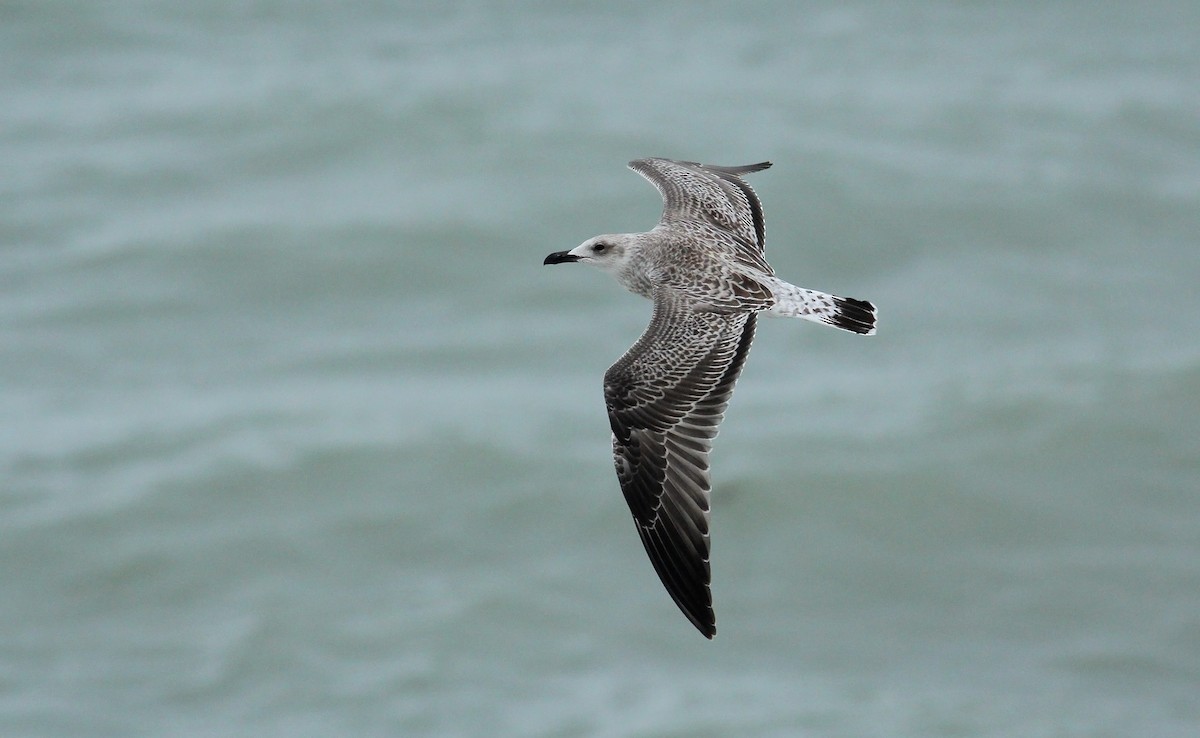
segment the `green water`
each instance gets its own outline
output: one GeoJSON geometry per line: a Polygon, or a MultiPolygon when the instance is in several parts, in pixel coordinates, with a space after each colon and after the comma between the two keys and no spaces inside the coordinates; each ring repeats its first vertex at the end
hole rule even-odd
{"type": "Polygon", "coordinates": [[[1085,3],[421,4],[35,2],[0,6],[0,732],[5,736],[1193,736],[1200,725],[1200,247],[1200,13],[1194,3],[1085,3]],[[764,321],[714,453],[713,584],[720,636],[708,643],[678,613],[645,559],[612,472],[600,377],[646,325],[650,306],[591,270],[541,267],[542,257],[599,233],[649,229],[660,212],[656,192],[623,164],[648,154],[729,164],[773,160],[753,181],[766,206],[768,256],[781,277],[807,287],[869,299],[880,307],[880,334],[867,340],[795,321],[764,321]]]}

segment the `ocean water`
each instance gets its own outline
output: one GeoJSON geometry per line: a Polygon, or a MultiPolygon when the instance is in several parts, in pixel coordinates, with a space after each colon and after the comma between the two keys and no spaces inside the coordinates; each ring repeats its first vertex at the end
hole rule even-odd
{"type": "Polygon", "coordinates": [[[20,736],[1195,736],[1200,729],[1200,84],[1200,6],[1191,2],[422,3],[39,2],[0,3],[0,735],[20,736]],[[729,164],[773,160],[752,182],[765,202],[769,258],[783,278],[877,303],[881,330],[869,340],[796,321],[764,321],[714,453],[713,577],[719,636],[708,643],[678,613],[644,557],[611,469],[600,376],[645,327],[650,306],[591,269],[541,266],[542,257],[599,233],[649,229],[660,213],[656,192],[623,164],[648,154],[729,164]]]}

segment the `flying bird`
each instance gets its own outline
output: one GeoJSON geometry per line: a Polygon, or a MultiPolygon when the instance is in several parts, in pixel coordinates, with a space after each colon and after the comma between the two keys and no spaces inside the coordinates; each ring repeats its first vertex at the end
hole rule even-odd
{"type": "Polygon", "coordinates": [[[586,263],[609,273],[625,288],[654,302],[649,327],[626,353],[604,373],[604,395],[610,423],[615,471],[641,540],[663,585],[686,617],[708,639],[716,634],[711,594],[709,452],[751,344],[758,315],[798,317],[867,336],[875,333],[876,311],[870,302],[803,289],[778,278],[764,256],[765,227],[760,200],[742,176],[771,167],[770,161],[740,166],[721,166],[649,157],[630,162],[628,166],[654,184],[665,202],[660,222],[649,232],[599,235],[572,249],[548,254],[543,264],[586,263]]]}

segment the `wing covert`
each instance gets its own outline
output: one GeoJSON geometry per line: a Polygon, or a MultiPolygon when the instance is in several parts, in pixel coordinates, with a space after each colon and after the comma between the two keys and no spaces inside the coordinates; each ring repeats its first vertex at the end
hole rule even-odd
{"type": "Polygon", "coordinates": [[[630,162],[629,167],[650,181],[662,195],[664,202],[662,222],[668,224],[686,219],[697,220],[726,232],[733,237],[740,259],[770,275],[773,271],[763,256],[765,245],[765,223],[760,200],[756,194],[741,175],[764,170],[772,165],[768,162],[738,166],[723,166],[656,158],[646,158],[630,162]]]}
{"type": "Polygon", "coordinates": [[[631,349],[606,372],[604,390],[613,437],[614,464],[621,487],[642,542],[663,585],[690,621],[710,639],[715,633],[715,617],[712,607],[709,558],[710,479],[708,455],[754,335],[755,317],[751,312],[734,314],[692,311],[659,295],[651,324],[631,349]]]}

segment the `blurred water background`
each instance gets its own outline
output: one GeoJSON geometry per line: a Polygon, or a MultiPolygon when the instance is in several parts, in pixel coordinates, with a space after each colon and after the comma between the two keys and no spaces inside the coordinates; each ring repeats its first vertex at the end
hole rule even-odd
{"type": "Polygon", "coordinates": [[[0,735],[17,736],[1195,736],[1200,730],[1200,9],[1195,2],[332,3],[328,2],[38,2],[0,3],[0,735]],[[611,468],[600,377],[645,327],[650,306],[592,269],[541,266],[542,257],[599,233],[649,229],[659,216],[659,196],[624,163],[648,154],[734,165],[771,158],[776,166],[751,179],[765,203],[769,258],[782,276],[801,285],[875,301],[881,332],[869,340],[796,321],[765,321],[715,451],[714,580],[719,637],[708,643],[676,612],[642,552],[611,468]]]}

